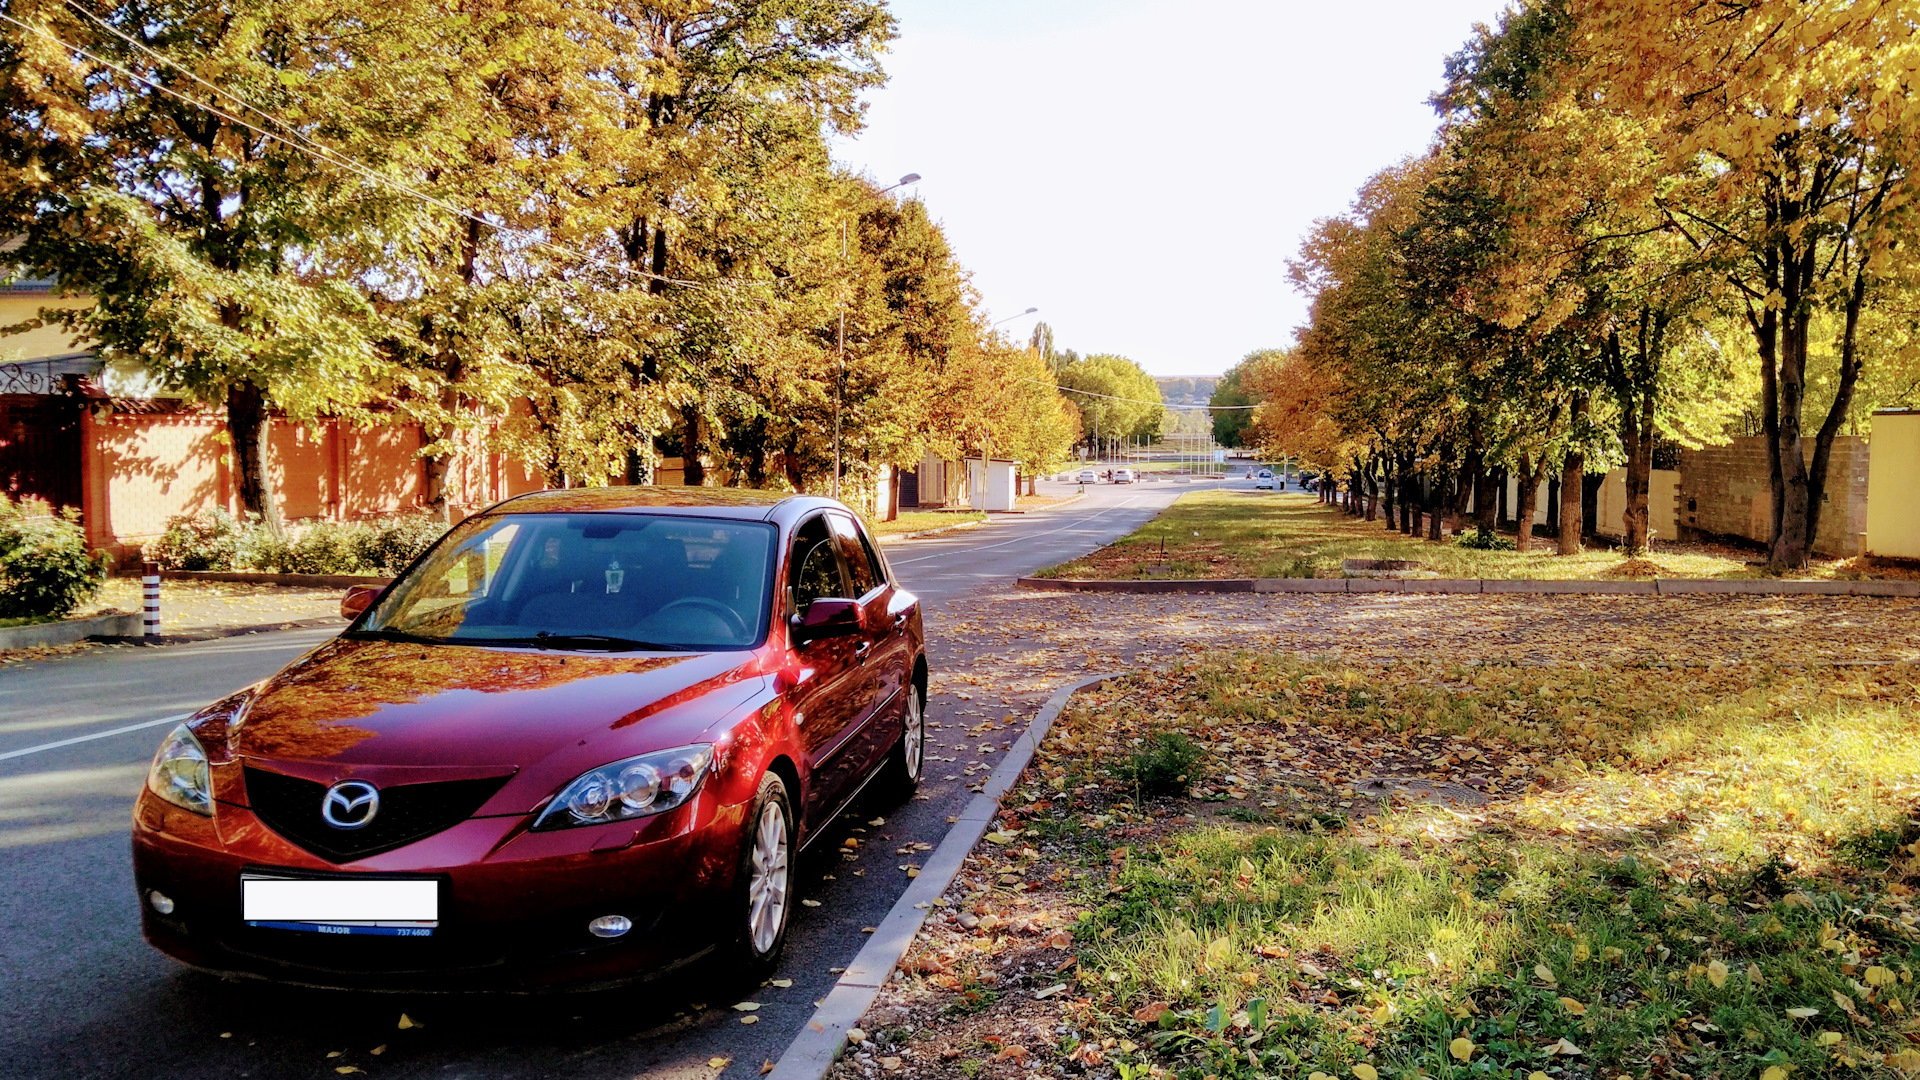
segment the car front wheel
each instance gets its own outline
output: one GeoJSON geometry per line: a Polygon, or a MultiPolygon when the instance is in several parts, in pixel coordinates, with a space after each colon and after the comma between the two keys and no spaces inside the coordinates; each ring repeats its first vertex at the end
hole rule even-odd
{"type": "Polygon", "coordinates": [[[784,943],[793,901],[793,813],[785,782],[775,773],[763,777],[746,819],[747,829],[735,898],[731,906],[728,950],[756,981],[771,973],[776,966],[784,943]]]}

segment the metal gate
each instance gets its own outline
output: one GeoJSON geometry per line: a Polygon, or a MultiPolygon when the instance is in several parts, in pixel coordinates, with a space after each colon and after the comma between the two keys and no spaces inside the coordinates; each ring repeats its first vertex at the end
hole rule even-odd
{"type": "Polygon", "coordinates": [[[81,507],[83,490],[81,424],[82,399],[64,394],[0,394],[0,491],[13,499],[32,497],[45,500],[56,507],[81,507]]]}

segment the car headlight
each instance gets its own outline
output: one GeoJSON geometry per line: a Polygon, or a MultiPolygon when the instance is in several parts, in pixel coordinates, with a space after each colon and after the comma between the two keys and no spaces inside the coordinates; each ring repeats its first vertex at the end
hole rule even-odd
{"type": "Polygon", "coordinates": [[[712,760],[712,746],[701,744],[651,753],[613,762],[585,773],[566,786],[542,812],[532,828],[537,830],[599,824],[658,814],[680,806],[693,796],[705,775],[712,760]]]}
{"type": "Polygon", "coordinates": [[[147,779],[147,786],[158,797],[172,804],[195,813],[211,816],[213,805],[208,757],[199,740],[187,726],[183,724],[174,728],[162,742],[152,762],[147,779]]]}

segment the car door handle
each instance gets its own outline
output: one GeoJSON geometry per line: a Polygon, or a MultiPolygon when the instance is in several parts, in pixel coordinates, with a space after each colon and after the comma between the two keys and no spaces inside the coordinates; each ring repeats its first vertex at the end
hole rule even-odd
{"type": "Polygon", "coordinates": [[[892,624],[895,631],[900,631],[904,629],[909,619],[909,613],[903,611],[894,618],[892,624]]]}
{"type": "Polygon", "coordinates": [[[872,641],[862,641],[855,644],[854,651],[856,657],[861,663],[865,662],[872,647],[872,641]]]}

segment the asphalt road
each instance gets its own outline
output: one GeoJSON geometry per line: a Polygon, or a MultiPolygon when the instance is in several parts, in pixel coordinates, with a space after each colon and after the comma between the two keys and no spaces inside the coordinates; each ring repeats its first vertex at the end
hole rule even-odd
{"type": "MultiPolygon", "coordinates": [[[[331,635],[308,629],[154,648],[95,650],[66,658],[0,669],[0,1072],[11,1077],[337,1077],[355,1070],[381,1077],[749,1078],[783,1050],[845,965],[907,884],[894,849],[913,841],[937,842],[969,795],[963,783],[930,778],[910,804],[855,806],[837,828],[869,830],[859,858],[843,862],[830,836],[801,863],[800,888],[822,906],[796,909],[781,972],[791,988],[739,986],[726,973],[699,969],[637,988],[586,995],[380,995],[309,990],[221,980],[187,970],[147,946],[140,937],[127,845],[129,810],[166,720],[264,677],[331,635]],[[749,996],[763,1005],[750,1026],[730,1006],[749,996]]],[[[1128,486],[1090,485],[1085,498],[1047,512],[997,517],[985,527],[887,546],[896,574],[936,611],[987,585],[1069,559],[1131,531],[1192,486],[1159,482],[1128,486]]],[[[988,747],[961,741],[955,701],[930,702],[931,746],[968,761],[992,762],[1014,733],[988,747]]],[[[964,653],[965,642],[935,643],[940,653],[964,653]]]]}

